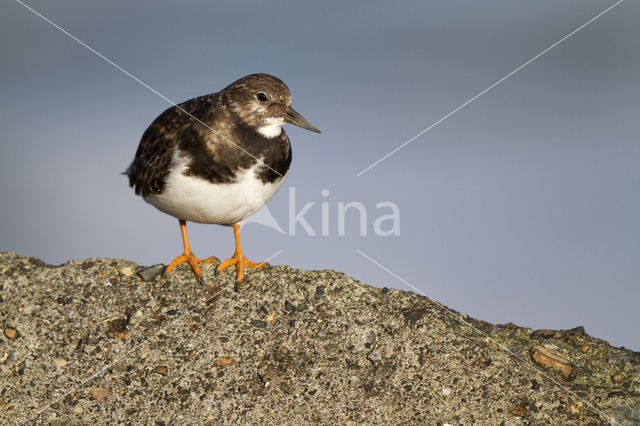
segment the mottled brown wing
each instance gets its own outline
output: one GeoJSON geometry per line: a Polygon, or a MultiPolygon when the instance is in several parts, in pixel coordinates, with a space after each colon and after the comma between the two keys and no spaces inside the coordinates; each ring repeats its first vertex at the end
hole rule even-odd
{"type": "Polygon", "coordinates": [[[184,126],[194,121],[188,114],[200,115],[198,109],[203,106],[203,98],[197,98],[183,103],[178,106],[170,107],[157,117],[144,133],[142,137],[133,162],[127,171],[130,186],[134,188],[136,194],[144,197],[162,192],[169,172],[169,168],[179,135],[184,126]]]}

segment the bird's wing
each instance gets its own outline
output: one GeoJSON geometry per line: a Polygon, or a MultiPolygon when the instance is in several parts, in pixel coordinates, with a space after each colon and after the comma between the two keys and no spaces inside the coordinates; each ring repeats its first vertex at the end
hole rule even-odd
{"type": "Polygon", "coordinates": [[[196,121],[191,116],[199,117],[207,107],[205,96],[187,101],[177,106],[170,107],[157,117],[144,133],[141,140],[133,162],[127,171],[130,186],[135,188],[135,194],[145,196],[162,192],[170,169],[170,165],[177,145],[185,128],[196,121]]]}

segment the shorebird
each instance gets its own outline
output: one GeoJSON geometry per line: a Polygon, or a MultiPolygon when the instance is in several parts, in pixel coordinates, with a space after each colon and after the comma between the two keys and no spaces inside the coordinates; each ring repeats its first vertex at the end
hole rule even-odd
{"type": "Polygon", "coordinates": [[[143,134],[134,159],[126,172],[131,187],[149,203],[161,211],[178,219],[182,235],[184,250],[165,269],[166,276],[179,264],[188,262],[198,280],[202,282],[202,273],[197,263],[217,262],[217,258],[198,259],[189,248],[186,222],[192,222],[233,226],[236,245],[233,256],[217,266],[216,273],[231,265],[236,265],[236,277],[239,282],[243,282],[245,266],[261,268],[268,264],[249,262],[242,252],[239,233],[241,221],[258,211],[281,187],[288,173],[292,157],[289,139],[282,127],[287,122],[317,133],[321,132],[291,107],[291,96],[288,88],[279,78],[266,74],[253,74],[241,78],[218,92],[194,98],[169,108],[157,117],[143,134]]]}

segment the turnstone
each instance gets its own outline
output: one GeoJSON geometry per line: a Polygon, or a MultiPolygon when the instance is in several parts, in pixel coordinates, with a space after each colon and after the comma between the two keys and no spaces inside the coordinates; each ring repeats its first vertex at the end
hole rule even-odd
{"type": "Polygon", "coordinates": [[[218,265],[217,272],[231,265],[236,265],[238,282],[243,280],[245,266],[263,268],[267,264],[247,261],[241,249],[239,230],[241,221],[259,210],[279,189],[287,176],[292,157],[289,139],[282,128],[285,123],[290,123],[317,133],[321,132],[292,108],[289,88],[280,80],[268,74],[253,74],[241,78],[219,92],[194,98],[167,109],[155,119],[143,134],[134,159],[126,172],[131,187],[149,203],[161,211],[179,219],[185,252],[173,260],[165,270],[165,276],[179,264],[187,261],[200,282],[203,276],[197,263],[218,261],[213,257],[203,260],[194,256],[189,247],[186,221],[233,226],[236,248],[232,257],[218,265]]]}

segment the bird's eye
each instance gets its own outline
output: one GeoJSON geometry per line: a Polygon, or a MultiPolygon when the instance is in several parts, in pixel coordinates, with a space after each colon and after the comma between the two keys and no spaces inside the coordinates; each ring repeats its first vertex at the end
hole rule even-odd
{"type": "Polygon", "coordinates": [[[257,99],[261,102],[266,102],[268,99],[267,95],[265,93],[261,92],[256,95],[257,99]]]}

